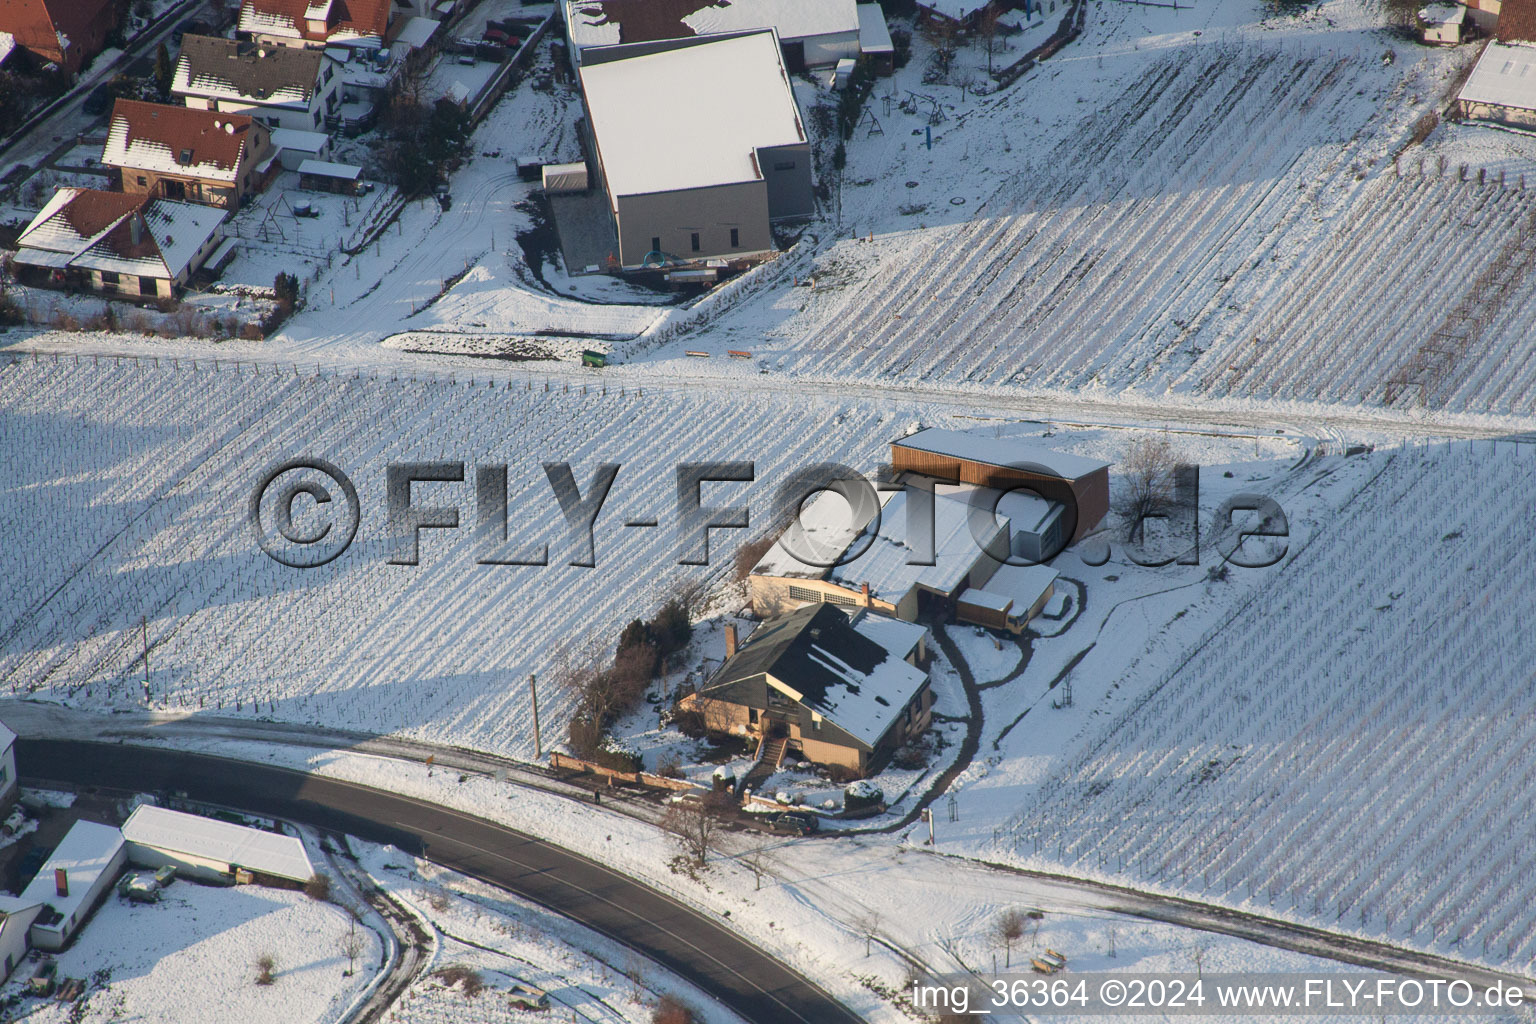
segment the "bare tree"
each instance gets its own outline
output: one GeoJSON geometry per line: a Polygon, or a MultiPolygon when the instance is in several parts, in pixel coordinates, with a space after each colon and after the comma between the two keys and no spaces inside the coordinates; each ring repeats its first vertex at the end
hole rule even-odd
{"type": "Polygon", "coordinates": [[[1199,977],[1203,972],[1203,965],[1209,950],[1209,944],[1202,938],[1196,940],[1189,949],[1189,955],[1199,977]]]}
{"type": "Polygon", "coordinates": [[[346,976],[350,977],[354,974],[356,961],[365,949],[364,937],[357,932],[356,925],[356,918],[354,917],[348,932],[342,936],[339,942],[339,947],[342,953],[347,957],[349,964],[346,976]]]}
{"type": "Polygon", "coordinates": [[[999,915],[994,926],[994,933],[998,942],[1005,945],[1005,967],[1011,967],[1011,946],[1023,936],[1026,925],[1026,916],[1017,909],[1011,908],[999,915]]]}
{"type": "Polygon", "coordinates": [[[769,873],[769,866],[767,861],[765,848],[757,845],[742,856],[741,861],[754,875],[755,890],[760,890],[763,876],[769,873]]]}
{"type": "Polygon", "coordinates": [[[265,986],[273,984],[275,980],[276,960],[271,953],[262,953],[256,960],[257,975],[255,984],[265,986]]]}
{"type": "Polygon", "coordinates": [[[993,57],[998,45],[1000,11],[996,5],[988,4],[982,11],[977,24],[976,38],[984,48],[988,58],[987,71],[990,76],[994,72],[993,57]]]}
{"type": "Polygon", "coordinates": [[[662,827],[674,837],[682,854],[694,868],[706,867],[708,855],[716,849],[719,830],[730,799],[723,794],[711,793],[703,797],[680,800],[670,805],[662,819],[662,827]]]}
{"type": "Polygon", "coordinates": [[[881,921],[879,914],[875,911],[868,910],[852,922],[859,933],[866,941],[866,957],[871,955],[873,942],[878,933],[881,921]]]}
{"type": "Polygon", "coordinates": [[[970,90],[974,88],[978,80],[974,71],[969,68],[962,68],[952,76],[952,83],[959,88],[963,101],[970,90]]]}
{"type": "Polygon", "coordinates": [[[1165,438],[1142,438],[1130,443],[1121,461],[1124,479],[1123,488],[1115,509],[1125,525],[1125,538],[1128,543],[1139,543],[1143,538],[1145,519],[1162,513],[1172,500],[1177,459],[1171,444],[1165,438]]]}

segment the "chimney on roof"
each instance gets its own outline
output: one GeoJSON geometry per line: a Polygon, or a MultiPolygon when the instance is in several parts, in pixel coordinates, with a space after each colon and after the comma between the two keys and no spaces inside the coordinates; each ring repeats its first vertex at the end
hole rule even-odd
{"type": "Polygon", "coordinates": [[[725,627],[726,654],[726,658],[732,657],[737,653],[738,645],[738,635],[736,623],[727,623],[725,627]]]}
{"type": "Polygon", "coordinates": [[[136,214],[130,216],[130,237],[132,245],[137,246],[141,243],[142,237],[142,222],[138,215],[136,214]]]}
{"type": "Polygon", "coordinates": [[[55,881],[58,898],[66,898],[69,896],[69,890],[67,873],[66,869],[62,867],[55,868],[55,881]]]}
{"type": "Polygon", "coordinates": [[[866,582],[861,585],[862,606],[868,609],[871,605],[870,585],[866,582]]]}

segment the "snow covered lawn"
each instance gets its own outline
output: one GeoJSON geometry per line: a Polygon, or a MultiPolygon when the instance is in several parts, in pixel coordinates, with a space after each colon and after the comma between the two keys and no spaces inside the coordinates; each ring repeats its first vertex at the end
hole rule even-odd
{"type": "MultiPolygon", "coordinates": [[[[299,892],[252,886],[222,888],[177,881],[168,888],[159,904],[134,904],[114,894],[109,896],[69,949],[58,956],[58,976],[89,979],[89,1019],[153,1020],[162,1024],[206,1024],[211,1021],[280,1021],[284,1024],[332,1024],[373,976],[379,960],[378,938],[365,928],[356,932],[364,941],[355,975],[342,977],[349,963],[339,944],[349,929],[349,917],[337,906],[312,900],[299,892]],[[257,985],[257,959],[267,953],[275,959],[275,979],[271,985],[257,985]]],[[[34,1024],[64,1024],[70,1017],[71,1003],[28,1001],[34,1024]]],[[[25,963],[12,979],[13,988],[32,973],[25,963]]]]}

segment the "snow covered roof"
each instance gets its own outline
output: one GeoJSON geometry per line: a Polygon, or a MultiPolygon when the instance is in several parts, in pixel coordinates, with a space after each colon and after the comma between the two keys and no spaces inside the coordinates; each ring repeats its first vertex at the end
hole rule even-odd
{"type": "Polygon", "coordinates": [[[428,44],[441,23],[432,19],[423,17],[411,17],[403,26],[396,36],[395,43],[403,45],[411,49],[419,48],[428,44]]]}
{"type": "Polygon", "coordinates": [[[326,58],[323,51],[289,46],[262,47],[251,43],[212,37],[188,35],[184,38],[172,85],[172,93],[237,99],[260,105],[295,105],[306,108],[313,94],[326,58]]]}
{"type": "Polygon", "coordinates": [[[1095,459],[1069,454],[1023,439],[987,437],[956,430],[928,428],[892,442],[892,449],[903,448],[999,467],[1008,467],[1026,463],[1046,468],[1064,479],[1078,479],[1108,467],[1108,463],[1095,459]]]}
{"type": "Polygon", "coordinates": [[[114,863],[124,844],[123,836],[116,827],[80,819],[74,823],[37,874],[19,896],[20,905],[47,903],[66,920],[76,913],[92,894],[92,888],[103,873],[114,867],[114,863]],[[61,868],[66,872],[68,896],[58,896],[55,871],[61,868]]]}
{"type": "Polygon", "coordinates": [[[276,128],[271,131],[271,141],[276,149],[320,154],[326,150],[330,143],[330,136],[324,133],[284,128],[276,128]]]}
{"type": "MultiPolygon", "coordinates": [[[[972,509],[971,497],[980,493],[984,504],[996,493],[973,487],[937,487],[933,518],[934,565],[914,565],[908,561],[916,555],[914,539],[907,536],[908,496],[906,490],[891,492],[883,507],[879,532],[859,557],[846,564],[829,569],[826,578],[856,591],[868,583],[872,596],[895,605],[915,586],[944,595],[954,594],[984,554],[984,549],[998,540],[1005,525],[972,509]]],[[[862,545],[865,539],[861,536],[853,545],[862,545]]]]}
{"type": "Polygon", "coordinates": [[[5,31],[0,31],[0,64],[3,64],[15,48],[16,44],[15,38],[12,33],[5,31]]]}
{"type": "Polygon", "coordinates": [[[1458,25],[1464,23],[1466,12],[1466,8],[1462,3],[1446,2],[1440,3],[1431,3],[1420,9],[1418,16],[1423,25],[1458,25]]]}
{"type": "Polygon", "coordinates": [[[728,659],[700,694],[707,697],[737,682],[765,674],[771,686],[844,731],[867,747],[873,747],[897,720],[928,679],[926,673],[907,662],[895,651],[914,647],[924,628],[861,613],[853,621],[833,604],[810,605],[764,623],[732,658],[728,659]]]}
{"type": "MultiPolygon", "coordinates": [[[[1013,611],[1021,614],[1031,608],[1059,578],[1059,572],[1044,565],[1014,565],[1004,564],[999,567],[985,585],[983,592],[1012,602],[1013,611]]],[[[962,594],[960,600],[970,603],[979,603],[975,598],[979,592],[973,588],[962,594]]]]}
{"type": "Polygon", "coordinates": [[[330,162],[314,159],[304,159],[297,170],[300,175],[310,175],[347,180],[357,180],[361,173],[361,168],[353,165],[330,162]]]}
{"type": "Polygon", "coordinates": [[[894,53],[894,47],[883,10],[878,3],[867,3],[857,5],[859,28],[860,52],[865,53],[894,53]]]}
{"type": "Polygon", "coordinates": [[[2,721],[0,721],[0,753],[2,753],[13,745],[18,735],[2,721]]]}
{"type": "Polygon", "coordinates": [[[240,31],[314,41],[375,37],[381,40],[387,33],[391,0],[241,0],[238,26],[240,31]],[[324,27],[317,31],[310,26],[310,22],[322,22],[324,27]]]}
{"type": "Polygon", "coordinates": [[[135,195],[74,188],[60,188],[18,238],[18,263],[61,268],[65,266],[161,278],[176,278],[189,269],[198,252],[219,229],[226,212],[218,208],[135,195]]]}
{"type": "Polygon", "coordinates": [[[565,11],[570,41],[579,50],[622,43],[648,42],[719,33],[774,28],[781,39],[790,42],[821,36],[854,33],[861,27],[854,0],[566,0],[565,11]]]}
{"type": "Polygon", "coordinates": [[[611,196],[634,195],[761,180],[763,175],[756,156],[757,148],[802,144],[807,138],[774,34],[766,31],[694,43],[658,53],[582,66],[580,74],[603,172],[611,196]]]}
{"type": "Polygon", "coordinates": [[[240,867],[256,872],[301,882],[309,880],[314,872],[301,840],[241,825],[145,804],[135,809],[122,828],[122,834],[129,842],[171,853],[176,853],[240,867]]]}
{"type": "Polygon", "coordinates": [[[101,161],[107,165],[196,177],[235,184],[242,160],[251,153],[250,141],[266,130],[247,115],[198,110],[185,107],[118,99],[115,104],[101,161]]]}
{"type": "Polygon", "coordinates": [[[1458,96],[1460,101],[1532,110],[1536,110],[1536,47],[1495,42],[1491,42],[1487,46],[1458,96]]]}

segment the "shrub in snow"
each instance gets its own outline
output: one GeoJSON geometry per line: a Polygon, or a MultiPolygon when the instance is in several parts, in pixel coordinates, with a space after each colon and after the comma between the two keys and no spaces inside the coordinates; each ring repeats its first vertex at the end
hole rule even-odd
{"type": "Polygon", "coordinates": [[[878,805],[883,801],[883,791],[879,786],[866,780],[858,780],[848,785],[844,791],[844,808],[849,811],[858,810],[878,805]]]}

